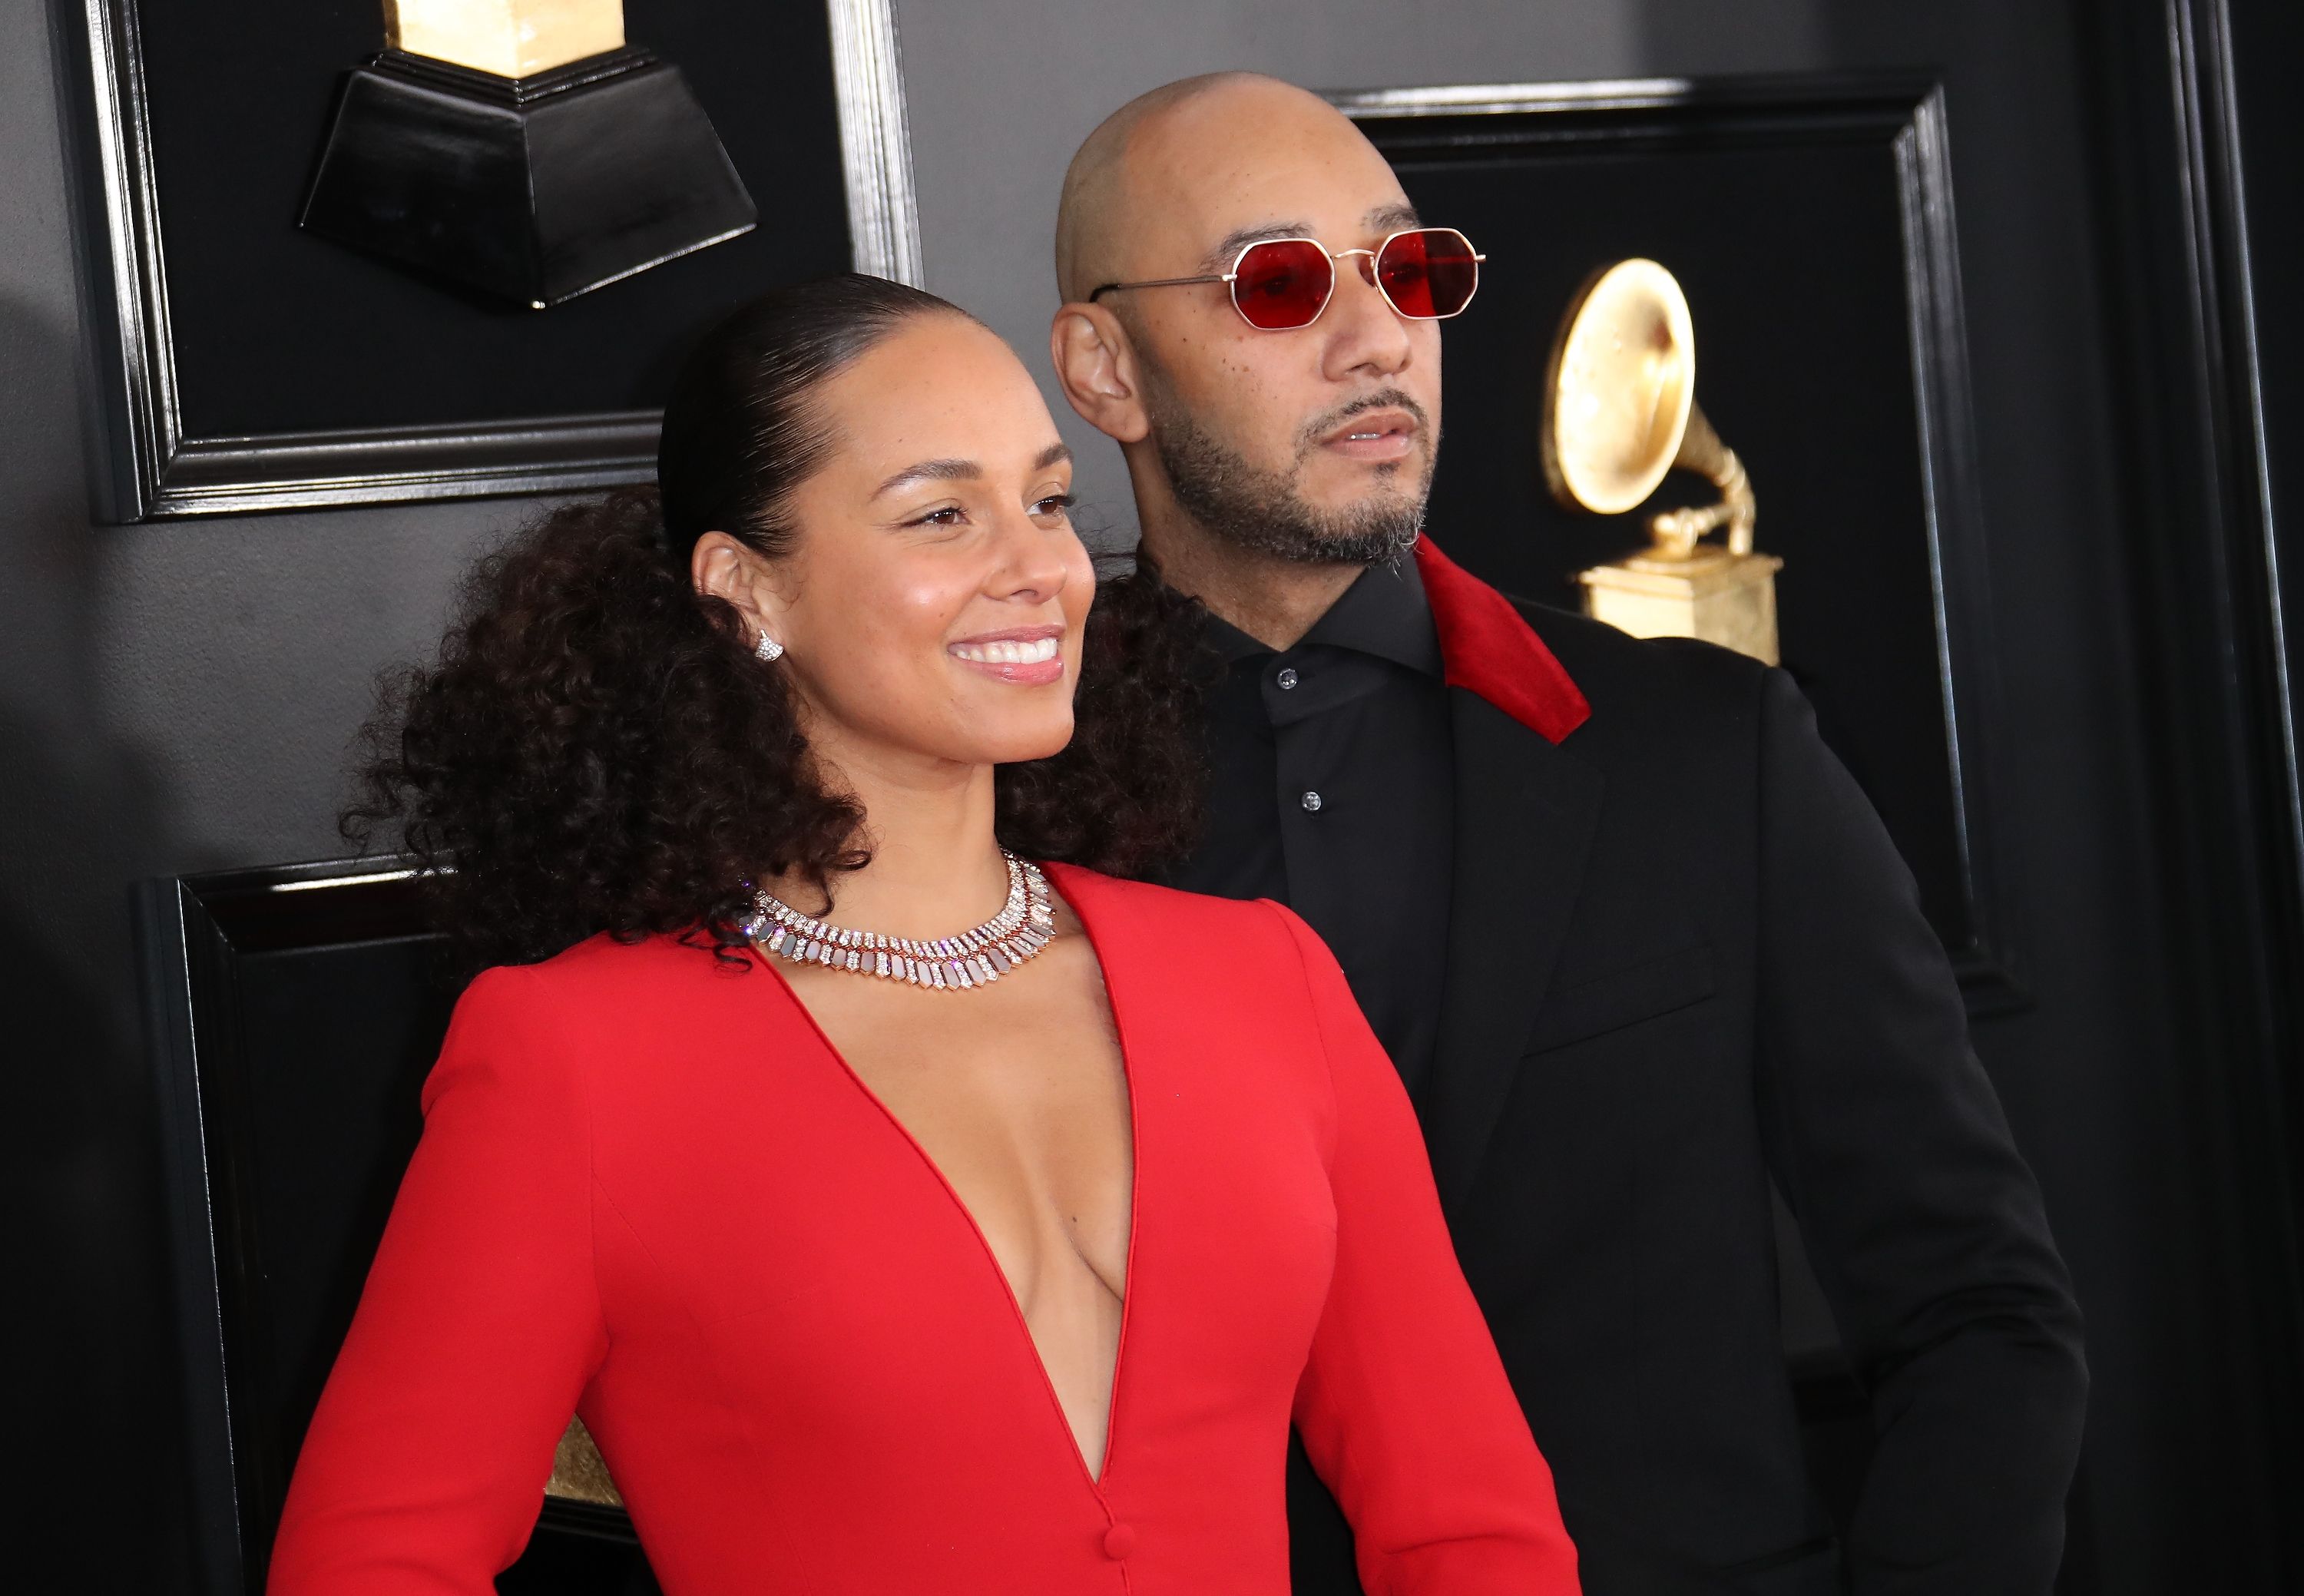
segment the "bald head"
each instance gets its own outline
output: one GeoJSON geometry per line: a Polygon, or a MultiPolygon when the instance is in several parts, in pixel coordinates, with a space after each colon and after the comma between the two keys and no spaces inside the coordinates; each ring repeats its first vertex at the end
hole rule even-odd
{"type": "Polygon", "coordinates": [[[1402,313],[1377,284],[1373,251],[1419,222],[1390,165],[1351,121],[1317,96],[1266,76],[1229,72],[1168,84],[1128,104],[1097,129],[1071,164],[1058,221],[1057,271],[1065,302],[1051,318],[1050,358],[1068,399],[1083,418],[1122,446],[1135,491],[1143,546],[1167,575],[1239,625],[1263,601],[1241,601],[1237,583],[1292,596],[1250,632],[1283,648],[1334,598],[1354,568],[1400,554],[1417,536],[1436,452],[1441,400],[1439,320],[1402,313]],[[1311,319],[1294,326],[1252,321],[1216,280],[1257,242],[1310,239],[1340,261],[1311,319]],[[1095,289],[1114,283],[1126,290],[1091,301],[1095,289]]]}
{"type": "Polygon", "coordinates": [[[1382,159],[1347,118],[1316,95],[1272,77],[1233,71],[1184,79],[1150,90],[1124,105],[1091,132],[1071,162],[1063,188],[1056,228],[1055,261],[1059,290],[1067,302],[1085,299],[1097,285],[1133,276],[1181,275],[1199,265],[1155,258],[1190,229],[1202,201],[1238,180],[1240,167],[1277,149],[1383,164],[1382,159]]]}

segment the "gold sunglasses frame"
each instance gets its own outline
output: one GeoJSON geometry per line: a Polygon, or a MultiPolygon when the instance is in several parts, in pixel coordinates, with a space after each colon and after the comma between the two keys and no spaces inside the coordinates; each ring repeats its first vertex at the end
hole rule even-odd
{"type": "Polygon", "coordinates": [[[1261,332],[1300,331],[1316,324],[1334,298],[1339,273],[1332,269],[1331,283],[1319,306],[1304,323],[1284,327],[1260,327],[1240,305],[1237,295],[1238,269],[1248,253],[1258,248],[1293,242],[1309,243],[1335,265],[1352,256],[1366,257],[1369,264],[1362,276],[1402,319],[1442,320],[1463,314],[1477,295],[1480,283],[1477,268],[1472,291],[1455,311],[1420,317],[1402,310],[1384,287],[1374,264],[1393,242],[1417,233],[1450,233],[1464,242],[1476,268],[1487,259],[1460,230],[1450,227],[1420,226],[1395,231],[1374,247],[1329,250],[1323,241],[1304,235],[1256,240],[1241,247],[1227,272],[1171,278],[1103,284],[1090,293],[1088,302],[1094,303],[1106,292],[1224,283],[1235,312],[1250,327],[1261,332]]]}

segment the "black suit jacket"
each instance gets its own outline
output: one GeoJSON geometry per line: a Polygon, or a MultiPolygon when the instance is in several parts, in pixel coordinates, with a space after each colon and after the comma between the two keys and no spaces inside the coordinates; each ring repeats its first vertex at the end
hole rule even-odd
{"type": "MultiPolygon", "coordinates": [[[[1554,1478],[1591,1596],[1818,1596],[1833,1592],[2044,1596],[2052,1588],[2087,1391],[2079,1314],[2036,1188],[1969,1040],[1962,998],[1904,863],[1784,674],[1699,642],[1639,641],[1581,616],[1518,606],[1590,709],[1558,742],[1497,706],[1496,595],[1487,635],[1460,616],[1470,580],[1429,553],[1425,568],[1449,662],[1457,800],[1449,966],[1436,1065],[1419,1111],[1461,1258],[1554,1478]],[[1809,1485],[1781,1344],[1770,1177],[1793,1211],[1875,1420],[1876,1449],[1844,1548],[1809,1485]]],[[[1354,1592],[1348,1533],[1300,1458],[1291,1490],[1300,1596],[1354,1592]]]]}

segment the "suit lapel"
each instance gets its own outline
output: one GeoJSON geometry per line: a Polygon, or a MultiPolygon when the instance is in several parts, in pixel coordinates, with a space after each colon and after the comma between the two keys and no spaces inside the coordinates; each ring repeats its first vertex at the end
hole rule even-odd
{"type": "Polygon", "coordinates": [[[1444,1006],[1424,1116],[1427,1139],[1442,1198],[1452,1214],[1472,1185],[1520,1065],[1523,1046],[1550,981],[1578,895],[1600,809],[1604,780],[1597,768],[1464,687],[1449,691],[1454,745],[1454,858],[1444,1006]]]}

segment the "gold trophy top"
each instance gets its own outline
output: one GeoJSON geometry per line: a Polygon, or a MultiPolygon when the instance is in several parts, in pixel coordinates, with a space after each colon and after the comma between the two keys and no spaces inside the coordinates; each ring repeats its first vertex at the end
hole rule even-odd
{"type": "Polygon", "coordinates": [[[1725,524],[1728,556],[1752,553],[1756,505],[1743,466],[1718,437],[1695,402],[1696,362],[1691,314],[1684,293],[1671,273],[1652,259],[1632,259],[1619,262],[1594,276],[1571,302],[1554,346],[1546,386],[1550,404],[1540,447],[1548,485],[1563,505],[1605,514],[1622,514],[1645,501],[1674,467],[1703,474],[1723,491],[1721,503],[1658,514],[1650,522],[1653,543],[1632,565],[1677,565],[1721,556],[1698,546],[1706,532],[1725,524]]]}
{"type": "Polygon", "coordinates": [[[386,47],[511,79],[533,76],[589,56],[623,48],[625,38],[622,0],[384,0],[386,47]]]}

